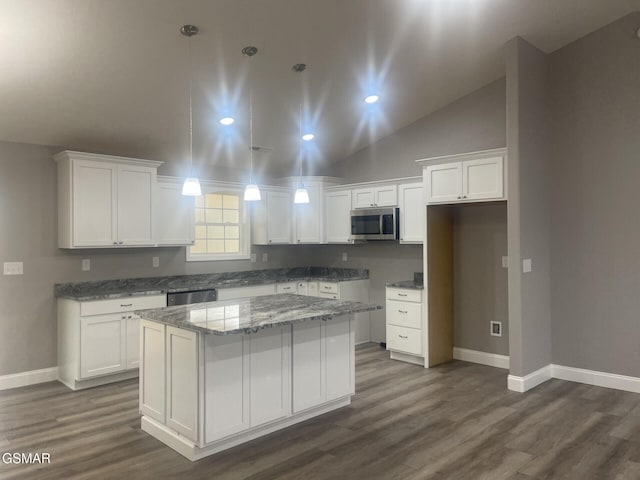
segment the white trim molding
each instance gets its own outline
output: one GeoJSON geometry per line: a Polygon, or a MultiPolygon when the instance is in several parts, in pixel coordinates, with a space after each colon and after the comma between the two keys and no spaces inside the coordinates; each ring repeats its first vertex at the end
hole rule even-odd
{"type": "Polygon", "coordinates": [[[459,360],[495,367],[505,369],[510,369],[510,360],[509,356],[479,351],[456,347],[453,347],[453,358],[459,360]]]}
{"type": "Polygon", "coordinates": [[[508,389],[512,391],[523,393],[543,383],[552,378],[552,366],[549,364],[523,377],[512,375],[508,375],[508,389]]]}
{"type": "Polygon", "coordinates": [[[0,390],[4,390],[46,382],[55,381],[58,379],[58,366],[48,368],[11,374],[0,376],[0,390]]]}
{"type": "Polygon", "coordinates": [[[559,379],[602,387],[627,391],[636,393],[640,393],[640,378],[616,374],[551,364],[552,377],[559,379]]]}

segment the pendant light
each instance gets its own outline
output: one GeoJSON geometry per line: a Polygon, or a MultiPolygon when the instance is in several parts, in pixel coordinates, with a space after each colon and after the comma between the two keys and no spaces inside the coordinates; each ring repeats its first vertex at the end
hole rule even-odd
{"type": "MultiPolygon", "coordinates": [[[[303,148],[302,145],[302,104],[303,98],[302,85],[302,75],[301,77],[301,90],[299,110],[299,133],[298,137],[299,149],[299,182],[294,194],[294,204],[306,204],[310,203],[309,194],[302,181],[302,152],[303,148]]],[[[296,64],[292,67],[293,71],[301,74],[306,68],[306,64],[296,64]]]]}
{"type": "Polygon", "coordinates": [[[180,30],[183,36],[187,36],[189,40],[188,49],[190,77],[189,78],[189,140],[190,144],[189,157],[189,177],[185,178],[182,190],[182,195],[189,196],[200,196],[202,193],[200,183],[198,178],[193,176],[193,124],[192,101],[192,71],[191,48],[191,37],[198,33],[198,28],[193,25],[184,25],[180,30]]]}
{"type": "MultiPolygon", "coordinates": [[[[250,173],[249,182],[245,188],[244,195],[244,201],[261,201],[261,194],[258,185],[253,183],[253,155],[254,151],[253,140],[253,92],[251,70],[251,66],[249,63],[249,86],[250,122],[250,173]]],[[[242,53],[250,59],[258,52],[257,48],[252,46],[248,46],[242,49],[242,53]]]]}

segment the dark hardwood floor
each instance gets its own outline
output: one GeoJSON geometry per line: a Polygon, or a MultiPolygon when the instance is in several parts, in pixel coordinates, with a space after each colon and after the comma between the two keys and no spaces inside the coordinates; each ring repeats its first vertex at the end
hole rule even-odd
{"type": "Polygon", "coordinates": [[[640,395],[556,380],[550,381],[523,395],[506,390],[507,371],[458,361],[428,370],[388,359],[388,354],[373,344],[357,348],[357,393],[351,406],[193,463],[140,430],[136,380],[75,392],[56,382],[0,392],[0,452],[50,452],[51,465],[0,465],[0,479],[54,479],[270,479],[491,479],[640,479],[640,395]]]}

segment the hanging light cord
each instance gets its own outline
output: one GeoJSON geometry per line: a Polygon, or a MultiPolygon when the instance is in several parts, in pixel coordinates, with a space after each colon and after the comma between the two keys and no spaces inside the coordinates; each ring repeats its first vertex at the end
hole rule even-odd
{"type": "Polygon", "coordinates": [[[254,152],[253,145],[253,89],[252,82],[250,56],[249,59],[249,77],[250,109],[250,175],[249,184],[253,184],[253,179],[252,175],[253,171],[253,150],[254,152]]]}
{"type": "Polygon", "coordinates": [[[302,114],[303,110],[302,106],[303,98],[303,86],[302,71],[300,71],[301,84],[300,91],[299,119],[299,134],[298,138],[299,146],[299,183],[302,184],[302,114]]]}
{"type": "Polygon", "coordinates": [[[192,103],[192,85],[193,81],[192,68],[191,40],[191,35],[188,38],[188,48],[189,70],[190,74],[189,75],[189,126],[190,148],[189,152],[190,154],[190,170],[189,176],[192,177],[193,175],[193,126],[192,103]]]}

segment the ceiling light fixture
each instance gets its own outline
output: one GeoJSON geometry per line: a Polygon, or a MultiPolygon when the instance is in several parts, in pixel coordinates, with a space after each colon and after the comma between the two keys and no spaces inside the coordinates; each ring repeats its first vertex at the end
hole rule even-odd
{"type": "MultiPolygon", "coordinates": [[[[251,72],[251,65],[249,62],[249,86],[250,122],[250,174],[249,183],[246,185],[244,193],[244,201],[261,201],[261,194],[258,185],[253,183],[253,154],[254,150],[253,141],[253,92],[251,72]]],[[[242,49],[242,53],[250,59],[258,52],[257,48],[252,46],[248,46],[242,49]]]]}
{"type": "Polygon", "coordinates": [[[199,196],[202,194],[199,179],[193,176],[193,123],[192,100],[192,71],[191,48],[191,37],[198,33],[198,28],[193,25],[184,25],[180,30],[181,34],[188,37],[189,69],[189,139],[190,143],[189,158],[189,177],[185,178],[182,190],[182,195],[189,196],[199,196]]]}
{"type": "Polygon", "coordinates": [[[225,126],[232,125],[235,121],[236,120],[232,117],[224,117],[219,120],[219,123],[225,126]]]}
{"type": "Polygon", "coordinates": [[[364,101],[369,104],[371,104],[375,103],[379,100],[379,96],[377,95],[370,95],[366,97],[365,97],[364,101]]]}
{"type": "MultiPolygon", "coordinates": [[[[303,140],[302,131],[302,112],[303,89],[302,75],[300,75],[301,81],[301,89],[299,109],[299,141],[298,139],[299,147],[299,182],[294,194],[294,204],[306,204],[310,203],[309,194],[302,181],[302,138],[303,140]]],[[[306,68],[306,64],[295,64],[292,68],[293,71],[301,74],[306,68]]]]}
{"type": "Polygon", "coordinates": [[[310,141],[314,139],[315,137],[316,136],[312,133],[308,133],[301,136],[304,141],[310,141]]]}

